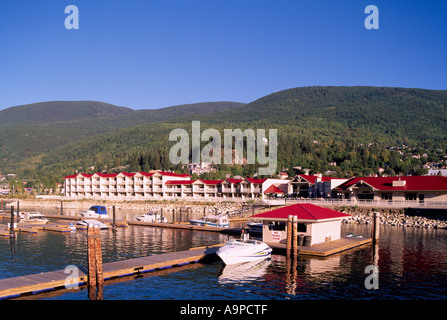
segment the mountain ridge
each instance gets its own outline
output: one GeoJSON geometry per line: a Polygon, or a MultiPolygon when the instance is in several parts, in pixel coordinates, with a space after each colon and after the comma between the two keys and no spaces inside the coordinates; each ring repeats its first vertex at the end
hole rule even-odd
{"type": "Polygon", "coordinates": [[[66,168],[83,167],[95,165],[96,170],[101,171],[116,166],[131,164],[130,170],[155,167],[174,170],[179,168],[169,163],[169,147],[175,143],[168,141],[169,132],[176,127],[191,131],[191,120],[201,120],[201,131],[207,128],[214,128],[221,131],[230,128],[272,129],[277,128],[279,137],[278,154],[279,168],[291,168],[295,166],[307,166],[320,171],[327,170],[330,162],[343,163],[343,175],[349,176],[354,173],[369,174],[373,168],[389,166],[397,170],[407,170],[389,156],[387,148],[397,144],[404,144],[416,147],[433,148],[437,146],[446,149],[447,133],[447,91],[382,87],[305,87],[283,90],[266,96],[232,110],[204,115],[190,115],[151,124],[146,124],[125,128],[67,145],[44,157],[39,167],[46,170],[53,170],[57,164],[62,164],[66,168]]]}

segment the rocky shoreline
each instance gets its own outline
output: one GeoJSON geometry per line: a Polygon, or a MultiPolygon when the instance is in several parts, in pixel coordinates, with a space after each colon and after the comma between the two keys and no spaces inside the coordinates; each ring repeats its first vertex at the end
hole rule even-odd
{"type": "MultiPolygon", "coordinates": [[[[101,200],[97,201],[93,200],[73,200],[37,199],[8,199],[9,204],[5,202],[5,208],[16,204],[18,200],[21,208],[46,208],[61,209],[61,205],[65,209],[73,209],[78,211],[85,210],[94,205],[102,205],[110,208],[115,206],[117,210],[153,211],[162,209],[166,212],[172,212],[173,209],[191,213],[193,215],[203,216],[203,214],[226,214],[230,216],[250,216],[253,212],[251,206],[240,203],[230,202],[199,202],[177,201],[111,201],[101,200]]],[[[256,213],[260,210],[257,208],[256,213]]]]}
{"type": "Polygon", "coordinates": [[[447,229],[447,216],[437,216],[436,218],[432,218],[421,216],[406,215],[404,209],[374,209],[374,210],[362,208],[345,208],[338,210],[341,212],[347,213],[352,216],[341,221],[344,223],[369,224],[373,224],[373,211],[380,213],[379,224],[384,225],[402,227],[424,228],[429,229],[447,229]]]}

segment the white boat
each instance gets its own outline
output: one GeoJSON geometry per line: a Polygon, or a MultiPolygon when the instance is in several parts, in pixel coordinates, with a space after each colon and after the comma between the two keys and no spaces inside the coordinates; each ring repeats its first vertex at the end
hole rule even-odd
{"type": "Polygon", "coordinates": [[[247,223],[248,228],[250,233],[263,233],[263,223],[261,222],[249,222],[251,223],[247,223]]]}
{"type": "Polygon", "coordinates": [[[24,214],[20,213],[19,216],[20,217],[19,222],[20,223],[30,224],[43,225],[47,224],[49,220],[43,215],[37,212],[25,212],[24,214]]]}
{"type": "Polygon", "coordinates": [[[136,217],[135,219],[138,221],[143,222],[151,222],[166,223],[168,222],[166,218],[167,217],[162,217],[161,215],[151,211],[144,214],[136,217]]]}
{"type": "Polygon", "coordinates": [[[87,227],[90,225],[98,226],[101,229],[108,229],[108,225],[107,225],[102,222],[95,220],[91,219],[87,219],[78,222],[75,224],[82,226],[87,227]]]}
{"type": "Polygon", "coordinates": [[[107,214],[107,211],[106,207],[102,206],[92,206],[87,210],[79,212],[80,215],[85,218],[109,218],[107,214]]]}
{"type": "Polygon", "coordinates": [[[221,258],[226,265],[248,262],[269,258],[271,255],[272,249],[268,245],[263,242],[256,240],[237,240],[233,239],[229,241],[217,251],[217,255],[221,258]]]}
{"type": "Polygon", "coordinates": [[[199,219],[192,219],[190,220],[190,224],[195,225],[206,226],[225,227],[229,227],[229,221],[228,216],[224,215],[220,216],[213,215],[209,215],[199,219]]]}

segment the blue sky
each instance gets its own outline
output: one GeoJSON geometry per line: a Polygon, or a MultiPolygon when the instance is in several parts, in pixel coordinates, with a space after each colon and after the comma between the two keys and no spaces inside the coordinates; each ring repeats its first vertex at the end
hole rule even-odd
{"type": "Polygon", "coordinates": [[[350,86],[362,85],[407,87],[433,89],[447,89],[447,1],[317,0],[310,1],[292,0],[160,0],[130,1],[100,0],[3,0],[0,5],[0,109],[27,103],[56,100],[96,100],[136,109],[157,108],[187,103],[211,101],[230,101],[249,102],[276,91],[295,87],[321,85],[350,86]],[[67,30],[64,25],[65,7],[72,4],[79,8],[79,30],[67,30]],[[368,30],[364,27],[365,7],[371,4],[379,8],[379,30],[368,30]]]}

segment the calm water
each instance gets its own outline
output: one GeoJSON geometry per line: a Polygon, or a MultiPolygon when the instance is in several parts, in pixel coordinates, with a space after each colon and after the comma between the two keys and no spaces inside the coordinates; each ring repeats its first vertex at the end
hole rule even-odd
{"type": "MultiPolygon", "coordinates": [[[[252,300],[265,299],[350,299],[447,299],[447,230],[432,230],[391,227],[381,227],[378,253],[374,257],[373,246],[366,246],[325,258],[299,258],[294,272],[282,255],[273,255],[271,260],[256,264],[233,267],[225,266],[219,261],[191,265],[147,274],[143,277],[131,278],[104,286],[104,299],[193,299],[248,299],[252,300]],[[375,258],[379,268],[379,290],[366,290],[364,283],[368,274],[364,273],[366,266],[372,264],[375,258]]],[[[75,265],[82,268],[86,266],[86,233],[81,231],[69,234],[42,232],[35,234],[19,233],[16,239],[0,238],[0,278],[64,269],[68,265],[75,265]]],[[[191,247],[225,242],[226,236],[214,233],[133,226],[112,231],[101,231],[104,262],[114,261],[167,252],[185,250],[191,247]]],[[[87,288],[76,291],[69,290],[55,294],[33,296],[40,299],[88,300],[87,288]]],[[[342,234],[351,232],[368,236],[371,226],[343,225],[342,234]]]]}

